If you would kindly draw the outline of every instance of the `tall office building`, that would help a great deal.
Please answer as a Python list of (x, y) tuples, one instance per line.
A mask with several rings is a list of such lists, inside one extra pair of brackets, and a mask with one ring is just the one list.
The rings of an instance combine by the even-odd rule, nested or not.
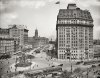
[(9, 29), (0, 28), (0, 55), (5, 54), (3, 53), (12, 54), (14, 51), (15, 53), (16, 47), (14, 46), (16, 46), (14, 38), (10, 38)]
[(11, 54), (15, 52), (15, 45), (16, 47), (15, 43), (14, 38), (0, 38), (0, 50), (1, 56), (3, 52), (4, 53)]
[(9, 29), (10, 37), (15, 39), (18, 40), (20, 46), (24, 47), (27, 43), (28, 45), (28, 29), (24, 27), (26, 26), (22, 25), (8, 25), (11, 27)]
[(93, 20), (89, 11), (87, 10), (83, 10), (77, 7), (76, 4), (68, 4), (67, 9), (60, 9), (57, 17), (56, 32), (57, 30), (57, 45), (58, 59), (72, 59), (83, 60), (93, 58)]

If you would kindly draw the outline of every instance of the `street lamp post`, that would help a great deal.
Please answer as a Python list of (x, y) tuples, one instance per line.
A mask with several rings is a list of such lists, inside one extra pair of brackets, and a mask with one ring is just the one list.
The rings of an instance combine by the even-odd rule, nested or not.
[(88, 78), (88, 67), (87, 69), (87, 78)]
[(73, 70), (72, 67), (72, 61), (71, 63), (71, 74)]

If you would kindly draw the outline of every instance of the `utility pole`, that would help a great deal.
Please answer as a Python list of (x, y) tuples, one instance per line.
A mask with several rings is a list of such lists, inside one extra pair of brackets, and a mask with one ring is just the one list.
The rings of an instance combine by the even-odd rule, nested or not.
[(73, 69), (72, 67), (72, 63), (71, 54), (70, 52), (70, 57), (71, 61), (70, 59), (71, 65), (71, 74)]
[[(17, 64), (17, 55), (16, 58), (15, 64)], [(17, 66), (15, 66), (15, 73), (17, 69)]]
[(88, 78), (88, 67), (87, 69), (87, 78)]

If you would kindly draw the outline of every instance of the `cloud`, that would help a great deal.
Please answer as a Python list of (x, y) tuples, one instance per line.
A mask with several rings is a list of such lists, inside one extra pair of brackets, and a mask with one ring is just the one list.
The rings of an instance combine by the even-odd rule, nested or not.
[[(24, 17), (18, 17), (22, 14), (21, 13), (23, 14), (25, 11), (20, 10), (22, 9), (26, 9), (26, 8), (28, 9), (29, 7), (29, 12), (31, 8), (31, 10), (38, 9), (40, 10), (37, 11), (41, 10), (39, 8), (41, 8), (45, 6), (46, 8), (46, 6), (49, 2), (51, 7), (55, 2), (60, 1), (58, 0), (0, 0), (0, 23), (2, 23), (2, 26), (5, 26), (10, 24), (14, 22), (16, 23), (17, 20), (19, 20)], [(88, 9), (91, 13), (94, 20), (94, 28), (95, 38), (97, 38), (99, 33), (100, 33), (100, 26), (99, 28), (100, 24), (100, 0), (59, 0), (61, 1), (61, 5), (60, 3), (61, 8), (66, 7), (68, 3), (73, 2), (75, 2), (79, 8), (80, 7), (82, 9)], [(47, 9), (49, 7), (48, 5)], [(36, 21), (38, 21), (37, 18)], [(24, 20), (23, 20), (24, 22), (26, 21)], [(28, 23), (31, 24), (33, 23)], [(15, 19), (16, 21), (14, 21)], [(31, 30), (30, 32), (32, 32)], [(42, 16), (42, 13), (41, 14)]]
[(44, 0), (0, 0), (0, 13), (4, 13), (11, 12), (15, 10), (20, 7), (20, 8), (23, 7), (34, 8), (38, 8), (42, 7), (46, 5), (46, 1)]
[(20, 6), (23, 7), (35, 8), (39, 8), (45, 6), (46, 4), (46, 2), (42, 0), (38, 1), (39, 0), (35, 1), (37, 0), (21, 0), (20, 2)]
[(7, 25), (11, 24), (13, 20), (17, 18), (19, 16), (15, 13), (6, 13), (1, 15), (3, 16), (1, 17), (0, 18), (1, 26), (3, 27), (7, 27)]
[(16, 0), (0, 0), (0, 19), (1, 27), (8, 27), (6, 26), (12, 22), (12, 21), (18, 17), (18, 15), (15, 11), (17, 7)]
[(100, 39), (100, 26), (94, 26), (94, 39)]
[[(94, 29), (96, 29), (94, 30), (99, 29), (100, 32), (100, 26), (99, 28), (100, 24), (100, 6), (98, 5), (91, 5), (89, 6), (91, 13), (91, 14), (93, 18), (94, 22), (94, 27), (95, 25)], [(96, 33), (95, 30), (94, 32)]]
[(15, 10), (17, 10), (15, 9), (19, 6), (18, 5), (16, 0), (1, 0), (0, 3), (0, 14), (13, 12)]
[(37, 8), (45, 6), (46, 3), (43, 1), (39, 1), (37, 2), (36, 3), (35, 8)]
[(96, 12), (99, 16), (100, 12), (100, 6), (98, 5), (90, 5), (90, 8), (94, 10), (94, 12)]
[(77, 4), (78, 5), (82, 8), (85, 9), (90, 6), (92, 5), (96, 5), (100, 6), (100, 3), (96, 0), (74, 0)]
[(1, 1), (0, 4), (0, 11), (5, 9), (5, 7)]
[(47, 0), (50, 2), (56, 1), (58, 0)]

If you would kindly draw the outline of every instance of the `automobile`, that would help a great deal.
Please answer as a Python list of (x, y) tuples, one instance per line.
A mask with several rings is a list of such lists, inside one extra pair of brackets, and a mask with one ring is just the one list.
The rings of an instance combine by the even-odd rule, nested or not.
[(78, 65), (82, 63), (83, 63), (83, 61), (79, 61), (75, 63), (77, 64), (75, 65)]
[(97, 76), (97, 78), (100, 78), (100, 76)]
[(40, 50), (35, 50), (36, 53), (40, 53)]
[(59, 64), (61, 65), (57, 65), (59, 66), (63, 66), (63, 64)]
[(55, 67), (53, 64), (51, 67)]
[(12, 55), (8, 54), (5, 53), (1, 55), (0, 58), (0, 59), (4, 59), (11, 58), (11, 56)]
[(90, 66), (93, 67), (93, 68), (97, 66), (95, 65)]
[(100, 64), (97, 65), (100, 66)]
[(19, 74), (21, 74), (25, 71), (19, 71)]

